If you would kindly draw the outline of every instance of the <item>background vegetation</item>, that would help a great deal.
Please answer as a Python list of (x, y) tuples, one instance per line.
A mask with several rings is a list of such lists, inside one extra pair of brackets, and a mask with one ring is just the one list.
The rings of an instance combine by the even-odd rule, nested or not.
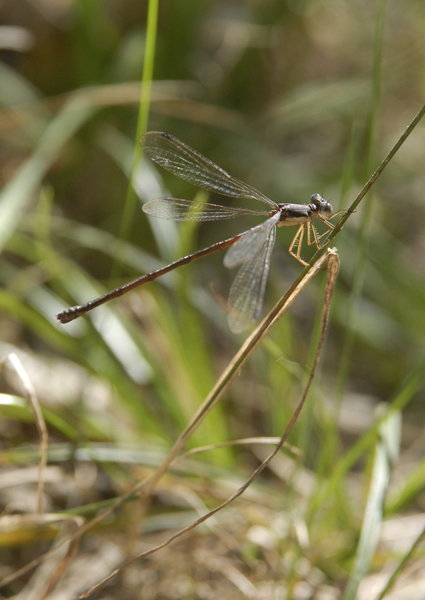
[[(148, 3), (134, 0), (15, 0), (1, 4), (0, 51), (0, 248), (0, 359), (17, 352), (42, 405), (49, 430), (49, 463), (43, 500), (45, 512), (68, 511), (91, 518), (103, 501), (124, 493), (160, 463), (245, 337), (229, 332), (224, 312), (209, 286), (226, 297), (234, 275), (222, 266), (222, 255), (210, 256), (67, 325), (59, 326), (54, 315), (65, 307), (85, 301), (154, 268), (251, 226), (255, 222), (181, 225), (145, 218), (140, 202), (163, 195), (192, 199), (199, 191), (145, 161), (134, 163), (133, 180), (137, 200), (129, 183), (137, 130), (145, 126), (138, 112), (147, 29)], [(202, 528), (146, 561), (134, 565), (102, 592), (101, 598), (375, 598), (422, 530), (425, 480), (423, 387), (425, 325), (424, 246), (425, 127), (421, 122), (336, 240), (341, 262), (320, 375), (289, 441), (297, 450), (277, 456), (266, 475), (244, 497)], [(163, 0), (159, 5), (154, 64), (148, 130), (168, 131), (278, 202), (305, 202), (318, 191), (338, 210), (348, 205), (424, 102), (425, 8), (422, 1), (310, 0)], [(268, 452), (265, 443), (204, 451), (183, 461), (163, 479), (142, 519), (137, 501), (129, 503), (84, 539), (80, 553), (50, 598), (75, 598), (120, 564), (127, 554), (147, 549), (232, 494)], [(319, 275), (277, 326), (191, 440), (191, 448), (254, 436), (281, 436), (301, 394), (315, 347), (315, 333), (323, 295), (324, 276)], [(11, 369), (2, 370), (0, 499), (7, 514), (35, 511), (38, 450), (37, 431), (18, 379)], [(270, 308), (299, 274), (301, 266), (286, 253), (293, 231), (278, 230), (265, 303)], [(49, 534), (1, 534), (2, 575), (6, 575), (50, 547)], [(425, 592), (423, 552), (419, 543), (387, 598), (422, 598)], [(4, 590), (11, 597), (28, 582), (29, 573)]]

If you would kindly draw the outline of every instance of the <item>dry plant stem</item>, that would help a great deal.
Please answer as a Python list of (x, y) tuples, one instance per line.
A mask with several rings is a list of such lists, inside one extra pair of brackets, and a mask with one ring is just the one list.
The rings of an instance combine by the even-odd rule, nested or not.
[[(262, 322), (247, 339), (219, 378), (211, 391), (177, 440), (166, 461), (174, 459), (183, 447), (193, 432), (218, 401), (223, 393), (237, 375), (242, 367), (270, 330), (292, 304), (316, 274), (328, 261), (330, 256), (336, 255), (336, 251), (328, 249), (327, 253), (318, 260), (309, 270), (301, 282), (296, 282), (281, 299)], [(151, 480), (148, 485), (155, 485), (156, 481)], [(170, 463), (165, 466), (166, 471)], [(156, 474), (152, 479), (156, 478)]]
[[(346, 222), (356, 209), (369, 190), (404, 143), (423, 117), (425, 113), (425, 103), (400, 137), (363, 187), (351, 205), (332, 230), (326, 240), (322, 248), (316, 252), (310, 261), (310, 265), (315, 265), (320, 257), (324, 254), (331, 241), (338, 235)], [(307, 265), (294, 283), (293, 287), (302, 281), (308, 271), (309, 267)]]
[(47, 429), (38, 400), (37, 396), (29, 378), (21, 362), (16, 354), (12, 353), (0, 362), (0, 368), (8, 361), (17, 374), (20, 380), (30, 402), (34, 415), (35, 421), (40, 437), (40, 444), (39, 451), (40, 455), (39, 466), (39, 473), (37, 491), (37, 502), (36, 513), (42, 514), (42, 499), (44, 488), (43, 476), (47, 461), (48, 433)]
[[(346, 213), (340, 220), (330, 234), (327, 240), (327, 245), (332, 241), (342, 228), (344, 224), (390, 161), (403, 144), (425, 114), (425, 104), (411, 122), (360, 192)], [(149, 494), (158, 480), (166, 470), (161, 465), (159, 478), (157, 473), (136, 485), (127, 495), (119, 499), (113, 506), (98, 514), (93, 520), (88, 523), (72, 536), (73, 539), (84, 534), (87, 531), (126, 502), (129, 496), (142, 490), (145, 485), (148, 486)], [(29, 571), (41, 562), (42, 556), (33, 561), (0, 582), (0, 586), (10, 582)], [(291, 288), (278, 305), (284, 303), (294, 291), (298, 285), (310, 272), (310, 268), (306, 267), (299, 276)], [(310, 262), (316, 267), (320, 258), (328, 251), (325, 246), (315, 254)], [(263, 326), (264, 321), (258, 328), (259, 329)], [(252, 335), (244, 346), (251, 340)], [(270, 314), (265, 320), (269, 320)], [(147, 495), (144, 490), (143, 496)], [(180, 437), (177, 443), (181, 441)]]
[[(329, 235), (327, 239), (327, 243), (331, 242), (339, 232), (349, 217), (354, 212), (358, 205), (394, 156), (425, 114), (425, 104), (424, 104), (387, 155), (383, 160), (359, 193), (347, 211), (343, 216)], [(324, 250), (319, 250), (316, 256)]]
[[(198, 519), (169, 538), (163, 543), (130, 559), (106, 578), (79, 598), (86, 598), (99, 589), (116, 575), (136, 560), (145, 558), (165, 547), (178, 538), (189, 532), (227, 506), (242, 494), (261, 473), (282, 447), (290, 433), (301, 412), (314, 379), (324, 342), (328, 320), (331, 297), (339, 270), (339, 257), (333, 248), (326, 253), (325, 259), (328, 263), (327, 278), (322, 313), (320, 333), (312, 367), (305, 389), (300, 401), (275, 449), (257, 468), (246, 482), (229, 498), (223, 503)], [(195, 425), (200, 422), (202, 415), (214, 405), (221, 394), (236, 374), (231, 368), (238, 362), (239, 355), (239, 368), (245, 360), (249, 349), (248, 357), (274, 324), (287, 309), (300, 292), (288, 293), (275, 307), (268, 316), (246, 342), (227, 369), (228, 375), (225, 385), (221, 387), (216, 385), (186, 429), (177, 441), (173, 449), (164, 464), (170, 464), (168, 461), (180, 445), (182, 440), (186, 441), (185, 434), (190, 435)], [(149, 482), (147, 488), (151, 489), (150, 485), (156, 478), (156, 474)], [(216, 390), (216, 399), (212, 398), (214, 390)], [(317, 272), (317, 265), (315, 265), (314, 271)], [(145, 488), (143, 495), (147, 492)], [(280, 309), (276, 308), (280, 305)], [(162, 465), (158, 471), (162, 469)]]
[(326, 254), (318, 259), (308, 272), (301, 282), (296, 282), (281, 299), (262, 322), (247, 339), (217, 381), (213, 388), (177, 440), (164, 462), (148, 480), (137, 485), (130, 493), (142, 490), (141, 497), (145, 498), (149, 496), (157, 483), (171, 465), (196, 429), (219, 400), (221, 396), (236, 376), (239, 371), (273, 326), (278, 319), (282, 316), (308, 284), (315, 274), (321, 270), (331, 256), (335, 256), (337, 251), (328, 249)]
[[(71, 540), (81, 536), (110, 514), (118, 509), (135, 493), (140, 493), (140, 499), (144, 500), (149, 497), (156, 485), (176, 458), (195, 429), (202, 421), (217, 402), (228, 386), (238, 373), (240, 369), (274, 324), (290, 306), (317, 272), (321, 270), (331, 256), (337, 256), (335, 250), (328, 250), (325, 255), (319, 258), (303, 278), (301, 282), (297, 280), (275, 306), (269, 314), (246, 341), (221, 376), (190, 422), (175, 443), (171, 451), (157, 471), (134, 486), (128, 493), (117, 500), (113, 505), (102, 511), (93, 519), (87, 523), (71, 536)], [(17, 571), (0, 581), (0, 587), (9, 583), (38, 565), (46, 555), (35, 559)], [(47, 551), (47, 555), (52, 551)]]

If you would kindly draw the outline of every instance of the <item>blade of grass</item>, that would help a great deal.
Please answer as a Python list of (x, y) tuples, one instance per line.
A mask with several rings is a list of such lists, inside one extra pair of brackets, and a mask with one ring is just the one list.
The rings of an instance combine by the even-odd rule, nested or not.
[[(337, 452), (338, 445), (340, 440), (338, 423), (342, 397), (336, 394), (336, 398), (334, 398), (331, 412), (325, 411), (321, 420), (324, 428), (322, 448), (319, 455), (315, 470), (317, 484), (328, 473), (329, 465), (334, 463)], [(342, 175), (340, 201), (339, 207), (346, 205), (346, 198), (349, 192), (352, 187), (356, 162), (360, 149), (360, 127), (358, 122), (355, 122), (352, 127), (350, 141), (346, 153)], [(300, 422), (300, 437), (299, 445), (306, 453), (307, 449), (306, 445), (311, 438), (309, 430), (308, 418), (313, 409), (313, 404), (309, 403)], [(315, 341), (312, 335), (311, 346), (313, 350)], [(317, 336), (317, 327), (321, 323), (317, 321), (315, 327)], [(317, 320), (320, 315), (317, 312)]]
[(306, 519), (309, 521), (317, 512), (320, 506), (330, 498), (342, 485), (342, 481), (348, 472), (360, 458), (375, 442), (381, 423), (388, 417), (390, 413), (402, 411), (423, 384), (425, 375), (425, 357), (424, 355), (407, 378), (394, 398), (390, 403), (385, 413), (379, 417), (375, 423), (364, 433), (350, 449), (347, 453), (336, 465), (332, 474), (327, 483), (311, 500)]
[[(28, 405), (28, 403), (23, 397), (7, 394), (0, 394), (0, 415), (4, 417), (19, 420), (25, 423), (33, 422), (34, 418), (34, 414)], [(81, 438), (81, 432), (76, 430), (72, 425), (60, 417), (55, 413), (44, 408), (42, 412), (46, 423), (53, 427), (65, 437), (76, 443)], [(3, 460), (5, 455), (1, 456)]]
[(425, 527), (417, 537), (409, 550), (405, 554), (402, 558), (386, 584), (379, 594), (377, 595), (375, 600), (381, 600), (385, 597), (392, 587), (396, 581), (397, 577), (401, 572), (416, 550), (425, 537)]
[[(114, 504), (85, 525), (71, 537), (82, 535), (96, 524), (125, 503), (129, 496), (137, 492), (141, 498), (148, 498), (158, 482), (176, 458), (193, 432), (209, 413), (238, 373), (249, 357), (261, 342), (314, 276), (321, 271), (323, 266), (328, 262), (328, 269), (327, 276), (329, 283), (323, 305), (322, 320), (322, 332), (316, 354), (316, 358), (304, 393), (276, 448), (255, 471), (246, 483), (230, 498), (224, 503), (191, 525), (189, 529), (192, 529), (220, 510), (244, 492), (280, 449), (286, 440), (302, 409), (314, 378), (323, 345), (327, 323), (330, 300), (339, 268), (339, 260), (336, 251), (327, 249), (326, 256), (321, 257), (310, 270), (304, 278), (302, 284), (294, 285), (290, 288), (246, 341), (225, 370), (186, 428), (178, 438), (166, 458), (153, 475), (138, 483), (124, 496), (117, 500)], [(0, 586), (5, 585), (38, 565), (47, 554), (39, 557), (0, 582)], [(147, 553), (150, 553), (159, 549), (186, 532), (189, 528), (185, 528), (162, 545)], [(104, 580), (95, 588), (103, 586), (106, 580)], [(114, 576), (115, 572), (108, 576), (108, 580)], [(87, 595), (96, 589), (92, 588)]]
[(401, 421), (400, 411), (389, 413), (385, 421), (381, 422), (379, 429), (379, 438), (375, 450), (374, 462), (367, 503), (364, 516), (361, 534), (353, 569), (342, 600), (355, 600), (360, 583), (369, 572), (370, 564), (378, 544), (383, 515), (383, 502), (388, 487), (391, 469), (394, 459), (399, 453)]
[[(338, 423), (339, 414), (348, 378), (355, 335), (355, 323), (359, 303), (362, 294), (367, 255), (367, 241), (371, 217), (372, 201), (372, 195), (366, 203), (362, 218), (358, 243), (356, 247), (357, 257), (353, 280), (353, 287), (348, 300), (345, 320), (345, 332), (335, 389), (333, 410), (331, 419), (328, 423), (323, 450), (321, 454), (317, 472), (318, 477), (316, 485), (333, 467), (339, 442)], [(365, 170), (366, 176), (372, 169), (373, 159), (375, 152), (375, 143), (379, 103), (381, 90), (382, 56), (386, 0), (378, 0), (375, 34), (374, 62), (372, 82), (372, 89), (367, 130), (367, 152)], [(351, 139), (344, 166), (341, 195), (343, 204), (343, 199), (348, 193), (353, 181), (355, 164), (360, 148), (360, 122), (353, 123)]]
[(358, 194), (346, 212), (338, 222), (335, 227), (330, 233), (324, 246), (315, 253), (309, 262), (309, 265), (301, 272), (291, 289), (296, 287), (305, 277), (311, 268), (311, 265), (316, 264), (318, 259), (326, 252), (330, 244), (340, 232), (347, 221), (356, 210), (357, 207), (393, 158), (398, 151), (419, 123), (425, 114), (425, 104), (424, 104), (385, 157), (381, 162), (369, 179)]
[[(145, 48), (141, 91), (138, 120), (134, 148), (130, 180), (128, 185), (123, 215), (120, 228), (119, 239), (127, 240), (134, 214), (136, 203), (136, 194), (133, 185), (134, 176), (142, 155), (142, 151), (139, 142), (140, 137), (146, 130), (148, 121), (151, 95), (155, 53), (157, 29), (158, 11), (159, 0), (149, 0), (148, 7)], [(118, 264), (115, 261), (112, 266), (111, 277), (113, 280), (117, 275)]]
[[(413, 131), (425, 114), (425, 103), (410, 123), (406, 128), (403, 133), (376, 169), (350, 206), (329, 235), (327, 239), (327, 245), (337, 236), (349, 218), (355, 211), (357, 207), (366, 195), (375, 182)], [(327, 246), (325, 246), (317, 252), (311, 259), (310, 264), (325, 252)], [(302, 277), (304, 272), (308, 267), (301, 273), (300, 277)]]
[(384, 511), (386, 516), (400, 513), (417, 499), (418, 495), (424, 491), (425, 487), (425, 460), (423, 459), (417, 463), (412, 471), (408, 475), (397, 491), (397, 492), (391, 495), (386, 503)]
[(63, 109), (47, 126), (34, 153), (20, 168), (17, 173), (0, 194), (0, 251), (13, 234), (25, 208), (30, 201), (33, 193), (60, 153), (65, 144), (85, 122), (91, 118), (96, 111), (94, 108), (89, 108), (79, 101), (71, 101)]
[[(373, 200), (372, 194), (366, 203), (363, 211), (359, 235), (357, 260), (354, 273), (352, 291), (350, 295), (346, 319), (346, 333), (342, 350), (336, 389), (337, 402), (340, 403), (346, 386), (348, 376), (355, 337), (355, 323), (358, 307), (362, 293), (367, 259), (368, 238), (371, 219)], [(386, 0), (378, 0), (374, 54), (374, 63), (372, 83), (372, 92), (367, 131), (367, 146), (365, 172), (370, 173), (374, 161), (376, 137), (378, 122), (378, 111), (381, 93), (382, 67), (382, 58), (385, 16)]]
[(306, 286), (308, 281), (328, 262), (327, 283), (325, 291), (322, 312), (321, 330), (313, 363), (308, 380), (301, 398), (274, 451), (265, 459), (244, 484), (233, 495), (220, 505), (198, 519), (190, 525), (182, 529), (161, 544), (147, 551), (132, 557), (102, 581), (80, 597), (86, 598), (105, 585), (108, 581), (134, 561), (148, 556), (158, 551), (204, 522), (242, 495), (245, 491), (266, 467), (284, 444), (298, 419), (306, 400), (316, 373), (321, 353), (323, 348), (327, 326), (331, 299), (339, 269), (339, 260), (336, 250), (328, 250), (326, 256), (316, 264), (304, 282), (295, 289), (291, 288), (275, 306), (269, 314), (250, 336), (226, 369), (185, 430), (179, 437), (165, 461), (153, 476), (146, 481), (132, 489), (130, 493), (134, 493), (139, 488), (142, 492), (142, 497), (147, 498), (151, 493), (159, 479), (173, 462), (191, 434), (218, 401), (245, 362)]
[[(115, 129), (109, 127), (104, 129), (98, 139), (99, 145), (116, 163), (127, 178), (131, 178), (131, 166), (133, 151), (133, 142)], [(150, 217), (148, 220), (162, 259), (171, 262), (180, 256), (176, 251), (178, 244), (179, 232), (175, 222)], [(157, 176), (154, 165), (143, 162), (136, 171), (133, 181), (133, 185), (140, 200), (144, 201), (153, 197), (165, 196), (169, 194), (162, 184), (159, 176)], [(124, 246), (125, 240), (121, 240), (120, 249)], [(119, 256), (114, 253), (118, 261)], [(158, 266), (162, 266), (160, 262)]]

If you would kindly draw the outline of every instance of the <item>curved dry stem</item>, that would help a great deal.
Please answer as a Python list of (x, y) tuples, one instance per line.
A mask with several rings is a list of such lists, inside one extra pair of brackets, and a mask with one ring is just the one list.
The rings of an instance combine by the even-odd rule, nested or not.
[(42, 500), (44, 489), (44, 473), (47, 462), (48, 436), (48, 431), (35, 390), (19, 358), (15, 353), (11, 353), (4, 359), (0, 363), (0, 369), (7, 361), (15, 371), (20, 380), (29, 400), (34, 416), (35, 423), (40, 436), (39, 453), (40, 457), (39, 462), (39, 467), (37, 491), (37, 504), (36, 511), (40, 516), (43, 512), (42, 507)]
[[(163, 543), (133, 557), (80, 597), (85, 599), (101, 588), (116, 575), (136, 560), (145, 558), (167, 546), (178, 538), (191, 531), (241, 496), (254, 480), (259, 476), (282, 447), (296, 422), (303, 408), (317, 370), (319, 359), (323, 348), (329, 313), (331, 297), (339, 270), (339, 259), (335, 250), (328, 250), (325, 257), (328, 264), (326, 285), (322, 313), (320, 333), (311, 371), (303, 394), (276, 447), (236, 492), (224, 502), (169, 538)], [(213, 390), (204, 402), (197, 414), (177, 441), (173, 449), (158, 472), (169, 462), (177, 449), (181, 447), (181, 443), (186, 440), (185, 436), (191, 434), (195, 425), (199, 423), (219, 399), (227, 385), (232, 381), (235, 374), (231, 368), (238, 364), (236, 373), (274, 324), (289, 307), (305, 286), (297, 292), (291, 295), (287, 293), (250, 337), (241, 349), (220, 379), (224, 379), (221, 389), (213, 393), (217, 386)], [(143, 494), (152, 489), (156, 479), (153, 478)], [(282, 307), (278, 307), (282, 303)], [(287, 300), (283, 301), (288, 296)]]
[[(140, 482), (125, 496), (121, 498), (113, 505), (101, 513), (63, 542), (75, 539), (82, 535), (108, 515), (123, 505), (133, 493), (140, 493), (142, 498), (149, 496), (156, 484), (177, 456), (196, 427), (218, 400), (221, 395), (236, 375), (243, 363), (262, 340), (274, 323), (292, 303), (296, 297), (304, 288), (320, 267), (327, 259), (323, 258), (324, 254), (332, 251), (327, 248), (329, 244), (341, 230), (347, 220), (402, 145), (425, 114), (425, 104), (412, 121), (365, 185), (349, 208), (331, 232), (324, 247), (316, 252), (306, 267), (285, 295), (254, 332), (246, 341), (210, 393), (185, 430), (177, 440), (170, 454), (155, 474)], [(0, 585), (5, 585), (38, 565), (44, 557), (39, 557), (18, 571), (1, 581)], [(315, 372), (315, 364), (311, 372)], [(307, 383), (308, 390), (311, 384)]]

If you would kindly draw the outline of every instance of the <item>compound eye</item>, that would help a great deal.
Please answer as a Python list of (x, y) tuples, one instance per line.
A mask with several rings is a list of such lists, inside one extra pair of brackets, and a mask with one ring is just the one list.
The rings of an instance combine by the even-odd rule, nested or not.
[(321, 212), (324, 216), (331, 216), (333, 212), (333, 208), (331, 204), (327, 202), (322, 205)]

